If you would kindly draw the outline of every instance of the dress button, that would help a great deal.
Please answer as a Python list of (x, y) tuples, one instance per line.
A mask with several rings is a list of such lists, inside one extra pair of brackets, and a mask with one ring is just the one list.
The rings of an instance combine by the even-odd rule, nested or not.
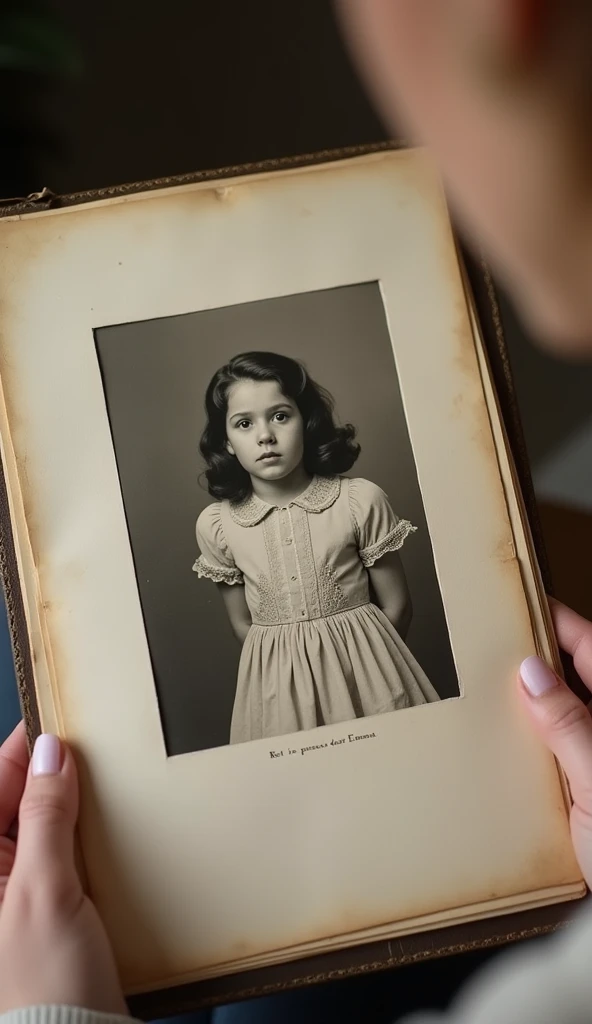
[(292, 575), (291, 578), (292, 581), (296, 581), (297, 580), (297, 576), (296, 575)]
[(304, 617), (306, 614), (305, 610), (301, 610), (300, 614)]
[(288, 538), (285, 542), (286, 545), (290, 545), (293, 543), (292, 538)]

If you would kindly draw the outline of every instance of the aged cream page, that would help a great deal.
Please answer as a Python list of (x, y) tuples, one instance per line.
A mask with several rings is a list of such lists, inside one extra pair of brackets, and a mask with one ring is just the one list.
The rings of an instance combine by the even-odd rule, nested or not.
[[(421, 152), (372, 156), (343, 164), (238, 181), (186, 187), (0, 224), (2, 337), (0, 369), (28, 530), (20, 523), (19, 546), (34, 559), (39, 581), (26, 577), (27, 599), (42, 624), (32, 633), (41, 690), (48, 671), (57, 703), (43, 702), (44, 727), (58, 727), (78, 748), (83, 769), (82, 842), (91, 891), (112, 938), (126, 987), (130, 991), (242, 965), (266, 962), (344, 942), (344, 937), (393, 934), (581, 892), (581, 880), (569, 842), (565, 795), (554, 761), (533, 737), (516, 704), (515, 677), (519, 662), (538, 648), (532, 629), (537, 590), (519, 517), (510, 514), (491, 425), (473, 333), (444, 200), (433, 170)], [(269, 760), (279, 741), (264, 740), (167, 758), (93, 333), (94, 328), (368, 281), (380, 282), (463, 697), (371, 719), (375, 740), (320, 752), (321, 756)], [(314, 743), (341, 737), (353, 728), (341, 725), (314, 730)], [(281, 739), (302, 746), (311, 733)]]

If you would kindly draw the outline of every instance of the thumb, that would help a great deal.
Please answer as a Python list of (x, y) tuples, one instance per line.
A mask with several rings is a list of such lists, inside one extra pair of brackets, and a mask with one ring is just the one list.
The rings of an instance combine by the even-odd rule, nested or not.
[(532, 722), (546, 744), (561, 764), (568, 778), (574, 804), (587, 816), (592, 816), (592, 718), (587, 708), (562, 680), (538, 657), (530, 657), (522, 665), (520, 671), (523, 697)]
[(19, 810), (19, 826), (15, 861), (11, 880), (31, 886), (43, 879), (53, 884), (58, 883), (61, 890), (70, 885), (79, 887), (74, 854), (74, 833), (78, 811), (78, 790), (76, 770), (72, 754), (60, 741), (57, 736), (42, 734), (36, 741)]

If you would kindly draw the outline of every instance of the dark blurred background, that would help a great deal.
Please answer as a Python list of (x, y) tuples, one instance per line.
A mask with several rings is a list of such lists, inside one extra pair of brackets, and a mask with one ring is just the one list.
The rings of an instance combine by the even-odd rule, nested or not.
[[(4, 197), (21, 196), (45, 187), (63, 193), (250, 161), (379, 141), (388, 136), (364, 95), (342, 45), (329, 0), (299, 0), (299, 4), (260, 0), (256, 4), (179, 1), (167, 7), (134, 0), (105, 0), (99, 5), (63, 0), (0, 0), (0, 73), (2, 77), (0, 189)], [(504, 321), (556, 590), (579, 609), (592, 615), (592, 599), (586, 591), (592, 568), (592, 368), (562, 363), (532, 347), (502, 296)]]

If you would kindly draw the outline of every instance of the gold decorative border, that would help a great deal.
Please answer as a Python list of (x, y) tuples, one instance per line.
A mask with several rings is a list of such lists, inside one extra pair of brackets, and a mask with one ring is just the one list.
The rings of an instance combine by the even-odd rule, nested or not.
[[(182, 986), (172, 990), (149, 993), (128, 999), (129, 1010), (137, 1019), (149, 1021), (173, 1015), (215, 1008), (233, 1002), (240, 1002), (275, 995), (284, 994), (314, 985), (325, 984), (422, 964), (428, 966), (431, 962), (472, 953), (493, 951), (519, 942), (543, 937), (568, 927), (570, 920), (562, 919), (523, 928), (503, 928), (494, 934), (467, 941), (449, 942), (411, 952), (403, 952), (407, 939), (396, 940), (402, 952), (394, 957), (391, 942), (374, 943), (363, 947), (369, 958), (359, 963), (323, 969), (323, 961), (339, 957), (345, 961), (352, 951), (345, 950), (326, 954), (274, 968), (261, 968), (255, 971)], [(290, 967), (296, 972), (285, 980), (262, 981), (264, 977), (281, 970)], [(469, 924), (448, 929), (446, 933), (471, 929)], [(261, 976), (261, 982), (245, 983), (247, 979)], [(536, 914), (544, 911), (531, 911), (521, 915)], [(516, 921), (514, 916), (506, 920)], [(502, 924), (506, 919), (498, 918)]]
[(335, 162), (371, 154), (407, 148), (405, 140), (390, 140), (384, 142), (323, 150), (313, 153), (271, 159), (151, 179), (60, 195), (55, 194), (47, 187), (26, 197), (0, 200), (0, 217), (19, 216), (45, 209), (58, 209), (106, 199), (118, 198), (128, 195), (209, 181), (280, 171)]
[(27, 628), (27, 624), (18, 571), (18, 567), (12, 529), (4, 468), (0, 459), (0, 574), (6, 607), (16, 681), (22, 713), (26, 728), (29, 747), (31, 750), (34, 739), (40, 732), (40, 723), (34, 682), (32, 656)]

